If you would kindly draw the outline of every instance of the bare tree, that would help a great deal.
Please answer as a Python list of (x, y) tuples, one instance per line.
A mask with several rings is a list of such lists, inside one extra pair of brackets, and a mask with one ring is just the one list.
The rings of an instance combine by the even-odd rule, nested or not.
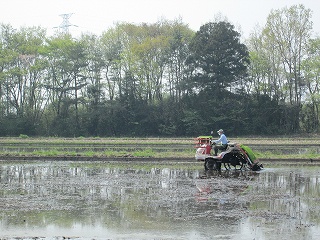
[(289, 96), (289, 101), (291, 105), (300, 106), (303, 93), (303, 89), (305, 85), (301, 75), (301, 65), (302, 61), (306, 55), (306, 49), (307, 41), (310, 37), (312, 27), (311, 14), (311, 10), (306, 8), (302, 5), (295, 5), (289, 8), (284, 8), (280, 10), (273, 10), (268, 17), (266, 27), (264, 31), (267, 41), (281, 57), (281, 62), (283, 69), (284, 77), (283, 81), (285, 81)]

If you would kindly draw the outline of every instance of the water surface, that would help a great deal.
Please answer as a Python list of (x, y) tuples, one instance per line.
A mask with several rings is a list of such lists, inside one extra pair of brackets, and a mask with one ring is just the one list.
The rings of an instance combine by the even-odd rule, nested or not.
[(0, 162), (0, 239), (30, 239), (34, 238), (53, 239), (67, 238), (76, 239), (276, 239), (281, 238), (294, 240), (307, 239), (320, 239), (320, 219), (318, 203), (320, 199), (319, 179), (319, 168), (315, 166), (283, 166), (275, 168), (268, 167), (260, 173), (244, 172), (239, 171), (205, 172), (201, 163), (142, 163), (88, 162), (39, 162), (28, 163)]

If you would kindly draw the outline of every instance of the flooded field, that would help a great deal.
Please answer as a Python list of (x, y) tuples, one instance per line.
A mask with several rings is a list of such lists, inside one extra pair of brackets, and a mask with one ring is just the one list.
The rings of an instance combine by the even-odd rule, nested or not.
[(265, 165), (265, 170), (259, 173), (235, 171), (205, 172), (201, 163), (197, 162), (65, 162), (58, 161), (12, 162), (1, 161), (0, 166), (0, 239), (170, 239), (276, 239), (280, 238), (293, 240), (308, 239), (320, 239), (320, 190), (319, 186), (320, 176), (320, 167), (308, 165)]

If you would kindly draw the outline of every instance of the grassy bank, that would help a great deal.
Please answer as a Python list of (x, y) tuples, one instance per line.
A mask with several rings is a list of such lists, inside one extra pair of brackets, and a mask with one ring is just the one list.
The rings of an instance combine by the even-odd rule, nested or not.
[[(32, 156), (55, 157), (65, 156), (74, 157), (78, 156), (89, 157), (137, 157), (160, 158), (170, 158), (174, 157), (181, 158), (194, 158), (195, 150), (195, 139), (191, 138), (81, 138), (32, 138), (24, 136), (15, 138), (0, 138), (0, 157), (11, 156)], [(259, 159), (320, 159), (319, 148), (320, 150), (320, 139), (315, 137), (303, 138), (280, 137), (276, 138), (262, 138), (253, 137), (249, 138), (237, 138), (229, 139), (233, 142), (241, 143), (251, 147)]]

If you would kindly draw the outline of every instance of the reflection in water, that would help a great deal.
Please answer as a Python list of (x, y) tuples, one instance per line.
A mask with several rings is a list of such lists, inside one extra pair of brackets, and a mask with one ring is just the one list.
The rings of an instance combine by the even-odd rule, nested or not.
[(320, 197), (319, 182), (319, 172), (312, 168), (289, 168), (269, 169), (259, 173), (235, 171), (205, 172), (197, 168), (183, 164), (168, 165), (163, 164), (156, 167), (145, 167), (143, 163), (112, 164), (99, 162), (91, 163), (50, 162), (28, 163), (21, 164), (13, 162), (0, 164), (0, 238), (21, 237), (51, 237), (56, 236), (110, 239), (213, 239), (251, 239), (275, 239), (280, 236), (293, 239), (317, 239), (320, 235), (320, 222), (318, 201)]

